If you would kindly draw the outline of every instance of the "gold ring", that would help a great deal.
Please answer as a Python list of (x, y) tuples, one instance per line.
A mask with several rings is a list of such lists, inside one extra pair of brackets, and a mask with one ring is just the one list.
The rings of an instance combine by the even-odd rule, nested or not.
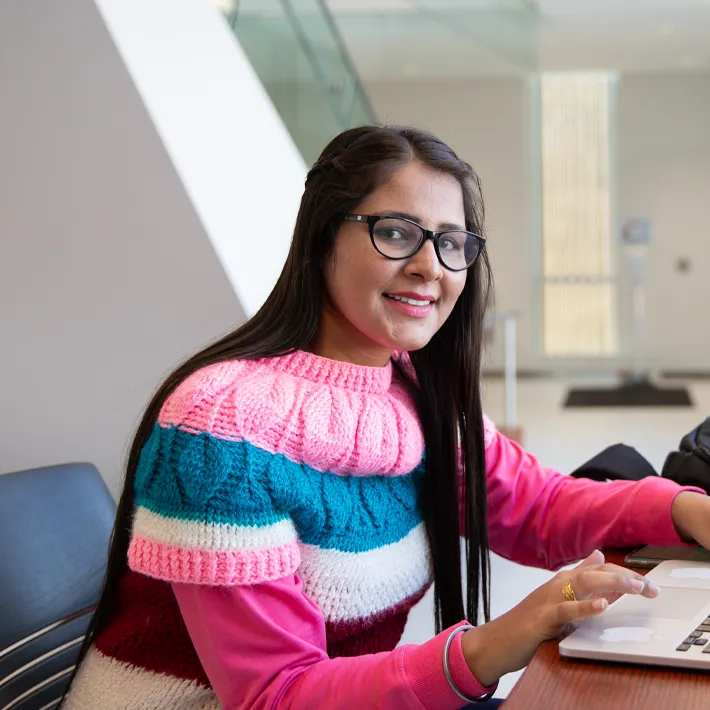
[(566, 601), (577, 601), (575, 593), (569, 581), (563, 585), (562, 592), (563, 596)]

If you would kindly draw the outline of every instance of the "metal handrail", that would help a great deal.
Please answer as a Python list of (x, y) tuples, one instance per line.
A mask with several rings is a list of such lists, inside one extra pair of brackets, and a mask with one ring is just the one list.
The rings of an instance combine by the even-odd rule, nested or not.
[(336, 41), (342, 61), (352, 76), (355, 76), (355, 92), (359, 93), (360, 97), (364, 104), (369, 117), (374, 122), (376, 115), (374, 107), (369, 98), (359, 77), (357, 70), (348, 50), (342, 35), (325, 0), (316, 0), (322, 11), (324, 17)]
[[(324, 0), (314, 0), (320, 9), (324, 19), (335, 40), (338, 52), (347, 72), (354, 78), (354, 91), (363, 100), (370, 119), (374, 121), (375, 114), (374, 109), (360, 82), (358, 74), (331, 13), (327, 7)], [(280, 0), (281, 5), (293, 28), (299, 43), (315, 74), (319, 79), (322, 88), (331, 96), (332, 90), (329, 79), (325, 73), (299, 18), (298, 14), (290, 0)], [(346, 122), (344, 115), (337, 115), (342, 128)], [(335, 112), (335, 107), (331, 98), (331, 104)]]
[(486, 326), (492, 327), (498, 323), (503, 323), (504, 329), (504, 382), (505, 396), (504, 427), (511, 429), (518, 427), (517, 401), (517, 314), (512, 312), (491, 315), (485, 321)]

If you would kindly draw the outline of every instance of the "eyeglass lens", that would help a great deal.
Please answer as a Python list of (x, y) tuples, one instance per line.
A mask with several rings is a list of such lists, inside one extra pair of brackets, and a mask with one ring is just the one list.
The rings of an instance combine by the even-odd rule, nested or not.
[[(424, 236), (422, 230), (416, 225), (401, 219), (393, 218), (384, 218), (374, 223), (372, 233), (377, 249), (385, 256), (396, 259), (405, 258), (412, 255), (418, 248)], [(438, 247), (442, 262), (451, 269), (458, 270), (466, 268), (474, 262), (480, 249), (479, 241), (471, 233), (459, 231), (452, 231), (444, 233), (438, 237)]]

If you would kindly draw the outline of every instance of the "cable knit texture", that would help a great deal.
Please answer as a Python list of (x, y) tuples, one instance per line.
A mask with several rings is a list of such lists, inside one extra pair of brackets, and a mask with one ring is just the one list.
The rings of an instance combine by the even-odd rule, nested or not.
[(320, 608), (325, 619), (328, 655), (332, 657), (391, 651), (400, 639), (409, 611), (431, 585), (431, 562), (420, 504), (424, 448), (423, 434), (408, 387), (390, 363), (384, 368), (360, 367), (298, 352), (283, 357), (219, 363), (193, 374), (168, 398), (142, 451), (135, 480), (136, 507), (128, 557), (129, 569), (121, 581), (118, 605), (112, 620), (99, 636), (77, 678), (67, 708), (101, 707), (101, 693), (125, 693), (126, 702), (115, 707), (145, 708), (218, 708), (179, 612), (170, 584), (176, 582), (222, 586), (258, 584), (297, 574), (305, 592)]

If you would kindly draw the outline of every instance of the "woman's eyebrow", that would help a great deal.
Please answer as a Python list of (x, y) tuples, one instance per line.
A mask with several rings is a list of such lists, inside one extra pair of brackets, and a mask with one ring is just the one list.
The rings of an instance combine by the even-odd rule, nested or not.
[[(421, 218), (410, 213), (396, 210), (379, 210), (380, 214), (386, 216), (397, 217), (407, 219), (421, 224)], [(447, 222), (443, 222), (438, 225), (438, 231), (455, 230), (466, 231), (464, 226), (455, 223)]]

